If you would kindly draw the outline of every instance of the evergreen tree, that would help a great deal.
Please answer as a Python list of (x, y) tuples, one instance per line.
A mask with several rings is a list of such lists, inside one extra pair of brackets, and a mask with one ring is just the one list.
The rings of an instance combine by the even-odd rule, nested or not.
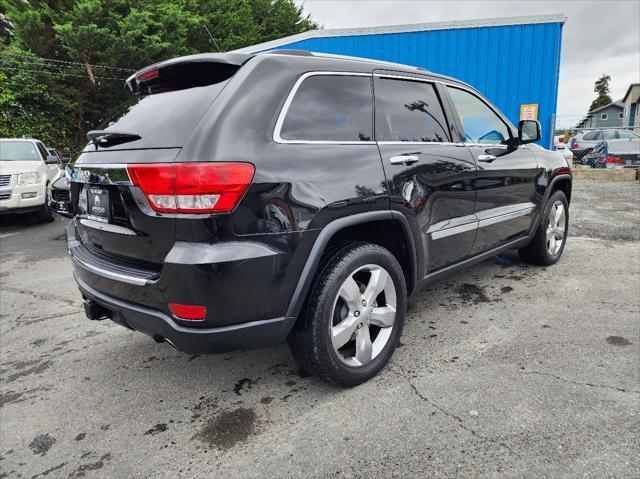
[(612, 101), (611, 97), (609, 96), (610, 90), (609, 84), (611, 80), (611, 76), (603, 74), (594, 84), (594, 91), (597, 95), (597, 97), (591, 104), (589, 109), (589, 113), (596, 109), (611, 103)]
[(124, 79), (143, 66), (177, 56), (206, 52), (227, 51), (317, 28), (315, 24), (293, 0), (210, 0), (205, 2), (191, 0), (0, 0), (0, 122), (0, 137), (37, 136), (53, 147), (69, 146), (75, 152), (86, 143), (85, 133), (106, 120), (125, 99)]

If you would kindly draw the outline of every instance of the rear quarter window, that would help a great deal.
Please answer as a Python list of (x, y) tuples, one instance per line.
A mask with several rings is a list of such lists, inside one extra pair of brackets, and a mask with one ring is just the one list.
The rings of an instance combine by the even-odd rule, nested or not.
[(373, 114), (371, 76), (333, 75), (314, 75), (304, 79), (299, 85), (286, 111), (280, 129), (276, 125), (276, 138), (281, 140), (306, 142), (312, 141), (349, 142), (373, 141)]

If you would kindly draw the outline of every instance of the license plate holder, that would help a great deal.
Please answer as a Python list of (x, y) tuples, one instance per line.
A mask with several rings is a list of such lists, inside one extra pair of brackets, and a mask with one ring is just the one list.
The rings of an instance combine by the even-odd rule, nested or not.
[(93, 186), (89, 186), (85, 187), (87, 198), (87, 218), (104, 223), (110, 223), (110, 201), (108, 189)]

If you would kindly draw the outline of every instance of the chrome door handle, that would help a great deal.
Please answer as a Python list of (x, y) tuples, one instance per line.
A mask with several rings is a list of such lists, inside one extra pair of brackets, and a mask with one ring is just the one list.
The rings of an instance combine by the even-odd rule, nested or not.
[(489, 163), (495, 160), (496, 158), (496, 156), (487, 154), (482, 154), (484, 155), (479, 155), (477, 158), (479, 162), (489, 162)]
[(402, 155), (398, 156), (394, 156), (389, 159), (390, 163), (393, 165), (410, 165), (415, 163), (419, 161), (418, 157), (414, 155)]

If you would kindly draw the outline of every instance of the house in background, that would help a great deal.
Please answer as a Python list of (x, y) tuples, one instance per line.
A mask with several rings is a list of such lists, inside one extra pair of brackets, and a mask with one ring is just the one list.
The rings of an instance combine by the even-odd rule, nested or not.
[(622, 101), (624, 105), (623, 120), (623, 127), (633, 127), (635, 132), (640, 133), (640, 83), (632, 83), (629, 87)]
[(577, 126), (577, 128), (583, 128), (587, 129), (592, 128), (618, 128), (623, 126), (624, 105), (623, 101), (619, 100), (608, 104), (594, 110), (587, 115)]

